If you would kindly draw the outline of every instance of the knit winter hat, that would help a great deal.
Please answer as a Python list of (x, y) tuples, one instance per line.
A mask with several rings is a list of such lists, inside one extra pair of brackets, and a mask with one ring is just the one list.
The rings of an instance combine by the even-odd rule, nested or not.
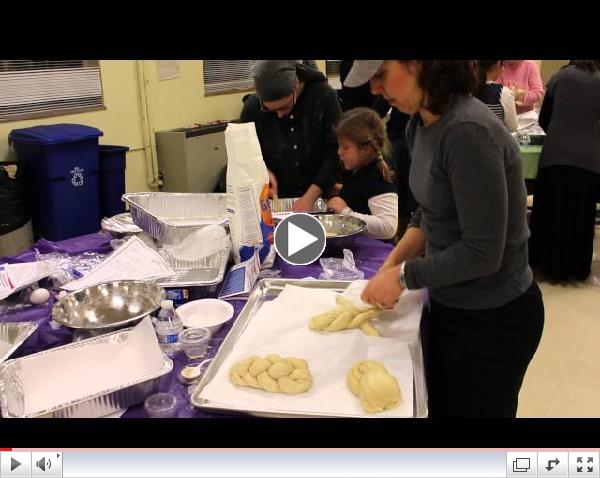
[(275, 101), (290, 95), (298, 81), (296, 67), (299, 62), (298, 60), (259, 60), (255, 65), (253, 75), (256, 91), (258, 96), (261, 101)]

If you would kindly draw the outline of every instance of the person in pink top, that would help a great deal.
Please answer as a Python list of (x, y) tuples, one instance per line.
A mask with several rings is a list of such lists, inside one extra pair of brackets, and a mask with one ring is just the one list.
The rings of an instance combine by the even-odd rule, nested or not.
[(536, 63), (531, 60), (508, 60), (499, 79), (500, 83), (513, 91), (515, 97), (517, 110), (518, 115), (533, 110), (535, 103), (542, 99), (544, 92), (544, 88), (539, 69)]

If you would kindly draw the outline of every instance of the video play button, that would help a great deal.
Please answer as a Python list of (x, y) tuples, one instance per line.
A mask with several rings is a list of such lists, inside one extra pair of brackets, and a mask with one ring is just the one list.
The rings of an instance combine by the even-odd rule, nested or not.
[(29, 478), (32, 476), (31, 467), (32, 462), (31, 458), (32, 452), (6, 452), (4, 451), (0, 453), (0, 475), (2, 478), (6, 477), (17, 478)]
[(302, 213), (297, 213), (291, 215), (284, 219), (277, 225), (274, 235), (274, 242), (277, 253), (287, 262), (293, 265), (307, 265), (317, 260), (324, 251), (326, 242), (326, 233), (324, 228), (320, 221), (308, 214)]

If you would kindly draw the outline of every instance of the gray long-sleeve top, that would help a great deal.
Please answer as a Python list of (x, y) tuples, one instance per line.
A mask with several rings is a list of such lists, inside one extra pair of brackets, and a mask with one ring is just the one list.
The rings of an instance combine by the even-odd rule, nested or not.
[(411, 223), (423, 231), (427, 239), (426, 256), (406, 262), (405, 277), (409, 289), (428, 287), (433, 299), (446, 306), (469, 309), (481, 309), (498, 307), (518, 297), (532, 284), (532, 273), (528, 263), (527, 241), (529, 234), (526, 218), (526, 192), (518, 146), (490, 109), (472, 97), (459, 96), (437, 122), (427, 127), (423, 125), (419, 115), (414, 115), (407, 126), (407, 142), (412, 160), (410, 172), (410, 186), (420, 206)]
[(600, 71), (592, 72), (586, 71), (575, 66), (568, 66), (557, 73), (551, 78), (547, 86), (547, 90), (539, 117), (539, 124), (547, 134), (540, 158), (539, 169), (556, 165), (568, 165), (596, 173), (600, 173)]

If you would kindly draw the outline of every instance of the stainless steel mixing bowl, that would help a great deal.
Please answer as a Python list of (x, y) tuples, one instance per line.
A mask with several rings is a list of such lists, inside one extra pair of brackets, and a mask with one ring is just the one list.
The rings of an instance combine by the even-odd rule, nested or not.
[(54, 321), (71, 328), (87, 330), (112, 329), (132, 324), (159, 308), (161, 302), (165, 297), (165, 290), (155, 283), (143, 281), (113, 281), (78, 290), (70, 293), (54, 305), (52, 313)]
[(339, 214), (314, 214), (314, 217), (318, 219), (322, 224), (326, 232), (326, 247), (325, 251), (329, 253), (339, 253), (345, 248), (351, 248), (356, 238), (366, 230), (366, 223), (361, 219), (351, 216), (347, 216)]

